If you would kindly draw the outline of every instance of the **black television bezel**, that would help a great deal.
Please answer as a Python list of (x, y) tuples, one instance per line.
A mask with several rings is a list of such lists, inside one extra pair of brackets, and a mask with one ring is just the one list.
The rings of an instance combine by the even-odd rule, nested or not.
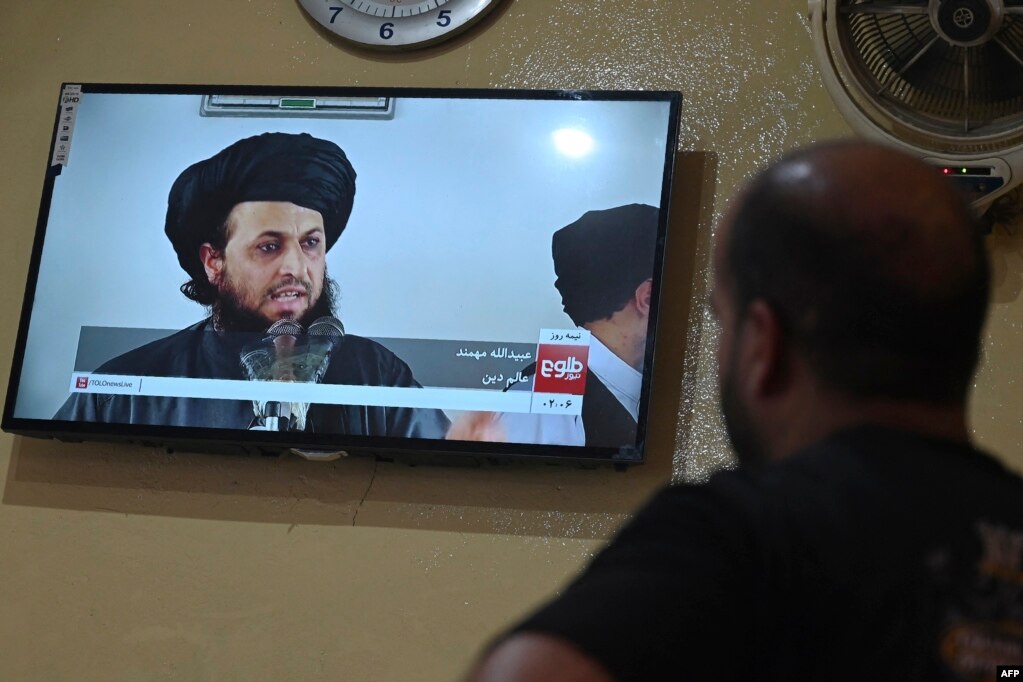
[(481, 458), (491, 461), (530, 460), (569, 463), (631, 465), (645, 461), (650, 402), (653, 392), (655, 346), (660, 315), (669, 212), (679, 132), (681, 93), (668, 91), (610, 90), (555, 90), (480, 88), (348, 87), (341, 86), (132, 84), (63, 82), (58, 95), (48, 160), (52, 159), (58, 133), (61, 108), (60, 95), (68, 84), (81, 86), (81, 93), (180, 95), (230, 94), (309, 96), (381, 96), (399, 98), (520, 99), (546, 100), (657, 101), (669, 103), (668, 125), (651, 300), (650, 330), (647, 341), (635, 447), (607, 447), (459, 441), (318, 433), (246, 431), (208, 427), (182, 427), (111, 423), (75, 422), (14, 417), (14, 409), (23, 370), (24, 357), (54, 185), (62, 167), (47, 165), (1, 426), (5, 433), (70, 442), (92, 441), (133, 443), (175, 449), (244, 454), (279, 454), (287, 452), (343, 453), (413, 461), (461, 461)]

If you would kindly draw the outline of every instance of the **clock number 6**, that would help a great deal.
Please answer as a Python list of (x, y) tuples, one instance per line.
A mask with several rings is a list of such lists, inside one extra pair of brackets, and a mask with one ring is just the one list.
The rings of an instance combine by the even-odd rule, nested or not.
[(451, 24), (450, 10), (440, 10), (436, 24), (441, 27), (445, 27)]
[(386, 40), (392, 38), (394, 34), (394, 24), (390, 22), (386, 22), (381, 25), (379, 32), (381, 38)]
[(332, 11), (333, 13), (330, 19), (330, 23), (333, 24), (338, 16), (343, 10), (343, 7), (328, 7), (328, 10)]

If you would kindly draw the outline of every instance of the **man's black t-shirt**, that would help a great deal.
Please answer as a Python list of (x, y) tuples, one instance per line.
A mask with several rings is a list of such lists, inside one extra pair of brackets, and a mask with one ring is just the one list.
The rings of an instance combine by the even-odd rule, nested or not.
[(865, 427), (838, 434), (776, 465), (717, 474), (706, 485), (669, 487), (654, 498), (558, 599), (515, 628), (562, 637), (598, 660), (620, 680), (993, 680), (997, 664), (1023, 663), (1023, 481), (988, 456), (964, 445), (926, 439), (907, 433)]

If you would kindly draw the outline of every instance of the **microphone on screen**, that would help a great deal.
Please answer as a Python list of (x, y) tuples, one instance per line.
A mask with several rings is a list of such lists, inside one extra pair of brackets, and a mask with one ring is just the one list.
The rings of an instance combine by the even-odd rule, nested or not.
[(282, 319), (273, 323), (267, 330), (267, 334), (271, 341), (274, 351), (274, 360), (272, 370), (272, 381), (296, 381), (296, 339), (304, 332), (300, 323), (290, 319)]
[[(304, 330), (301, 324), (291, 319), (282, 319), (273, 323), (267, 330), (267, 334), (273, 344), (274, 354), (271, 377), (273, 381), (286, 382), (293, 382), (301, 380), (298, 376), (303, 366), (300, 353), (296, 352), (296, 342)], [(284, 401), (272, 401), (263, 409), (270, 410), (273, 406), (273, 402), (277, 404), (276, 430), (273, 416), (268, 414), (267, 425), (268, 429), (281, 431), (296, 430), (304, 430), (306, 416), (309, 404)]]
[[(333, 316), (323, 316), (312, 322), (306, 331), (298, 321), (290, 319), (278, 320), (268, 327), (266, 334), (254, 347), (246, 348), (241, 354), (241, 362), (249, 380), (317, 383), (321, 381), (327, 370), (332, 356), (345, 337), (344, 325)], [(255, 417), (251, 428), (263, 430), (306, 430), (309, 402), (264, 401), (253, 400)]]
[(315, 368), (308, 380), (319, 383), (326, 371), (333, 353), (339, 345), (343, 342), (345, 335), (344, 327), (340, 320), (331, 316), (323, 316), (312, 322), (308, 328), (306, 342), (308, 350), (308, 361), (311, 367)]
[[(290, 319), (281, 319), (269, 326), (264, 337), (252, 347), (243, 350), (240, 359), (247, 378), (254, 381), (296, 381), (301, 368), (300, 358), (295, 351), (298, 338), (304, 331), (299, 323)], [(264, 430), (285, 431), (295, 429), (304, 429), (308, 404), (272, 400), (268, 401), (253, 399), (254, 418), (249, 430)]]

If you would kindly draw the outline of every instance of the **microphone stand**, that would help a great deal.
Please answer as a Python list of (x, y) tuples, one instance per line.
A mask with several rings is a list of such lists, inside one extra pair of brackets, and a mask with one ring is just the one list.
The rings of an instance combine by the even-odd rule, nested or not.
[[(324, 316), (310, 324), (307, 335), (299, 322), (288, 319), (278, 320), (267, 329), (267, 335), (255, 347), (243, 350), (240, 360), (249, 380), (318, 383), (324, 376), (334, 350), (344, 339), (345, 332), (342, 323), (334, 317)], [(263, 401), (253, 400), (254, 415), (249, 430), (289, 431), (307, 429), (308, 402)]]

